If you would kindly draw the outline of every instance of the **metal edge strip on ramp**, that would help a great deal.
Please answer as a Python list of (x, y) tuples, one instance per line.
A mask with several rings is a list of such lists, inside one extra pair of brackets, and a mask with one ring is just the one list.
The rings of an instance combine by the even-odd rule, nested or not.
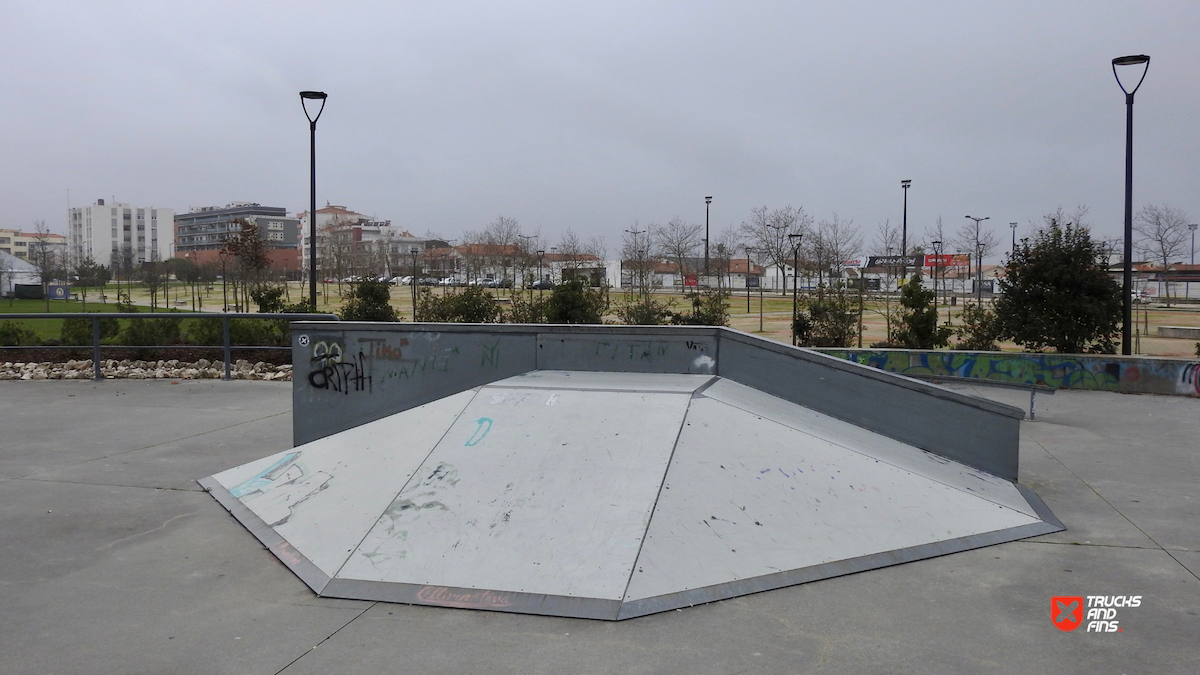
[(326, 587), (321, 596), (357, 600), (381, 601), (393, 603), (453, 608), (584, 619), (617, 620), (621, 606), (621, 600), (493, 590), (487, 589), (426, 585), (397, 582), (334, 578)]
[(1064, 528), (1055, 521), (1029, 524), (1001, 530), (871, 554), (864, 556), (694, 589), (631, 601), (624, 604), (616, 618), (622, 620), (796, 585), (956, 553), (1060, 531)]
[(275, 556), (318, 595), (322, 595), (330, 580), (328, 576), (225, 488), (211, 476), (195, 481), (200, 485)]

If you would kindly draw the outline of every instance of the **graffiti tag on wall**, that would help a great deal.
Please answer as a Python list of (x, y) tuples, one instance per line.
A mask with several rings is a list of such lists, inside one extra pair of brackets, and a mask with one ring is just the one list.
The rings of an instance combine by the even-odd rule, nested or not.
[(1104, 356), (1056, 354), (898, 350), (862, 350), (830, 349), (821, 351), (826, 354), (897, 374), (913, 376), (940, 376), (984, 379), (1020, 384), (1038, 384), (1057, 388), (1173, 394), (1200, 395), (1200, 363), (1161, 359), (1118, 359)]

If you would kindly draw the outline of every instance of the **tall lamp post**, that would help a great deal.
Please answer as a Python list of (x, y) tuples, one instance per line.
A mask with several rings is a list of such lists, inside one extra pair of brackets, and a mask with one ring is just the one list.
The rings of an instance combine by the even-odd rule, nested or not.
[(792, 233), (787, 235), (790, 244), (792, 244), (793, 252), (793, 309), (791, 330), (793, 347), (797, 345), (796, 325), (798, 306), (798, 255), (803, 236), (803, 234)]
[(981, 292), (982, 272), (982, 245), (980, 241), (980, 223), (991, 218), (985, 217), (980, 218), (967, 215), (966, 218), (975, 221), (975, 246), (977, 257), (976, 266), (978, 271), (976, 281), (976, 288), (977, 304), (981, 304), (982, 296)]
[[(1112, 59), (1112, 65), (1114, 76), (1126, 97), (1127, 119), (1125, 177), (1124, 246), (1122, 355), (1131, 355), (1132, 299), (1132, 186), (1133, 113), (1134, 95), (1147, 74), (1150, 57), (1146, 55), (1130, 55)], [(1129, 90), (1122, 81), (1117, 70), (1117, 66), (1135, 66), (1144, 65), (1143, 71), (1135, 86)]]
[(710, 273), (709, 268), (709, 239), (710, 235), (709, 230), (709, 206), (712, 200), (712, 196), (705, 196), (706, 210), (705, 239), (705, 256), (704, 267), (705, 283), (707, 284)]
[[(1195, 233), (1200, 224), (1193, 223), (1188, 225), (1188, 227), (1191, 232), (1191, 255), (1190, 264), (1194, 269), (1195, 263)], [(1188, 281), (1185, 287), (1185, 297), (1190, 299), (1190, 281)], [(1194, 274), (1195, 269), (1189, 271)]]
[(413, 261), (412, 266), (411, 287), (413, 311), (413, 317), (414, 323), (417, 319), (417, 277), (418, 273), (417, 266), (417, 258), (420, 250), (414, 246), (409, 251)]
[(907, 192), (911, 184), (912, 180), (902, 180), (901, 182), (904, 195), (904, 201), (902, 225), (902, 241), (901, 246), (902, 268), (902, 274), (901, 278), (906, 280), (907, 276), (907, 204)]
[(539, 293), (539, 298), (541, 298), (543, 294), (542, 264), (545, 253), (544, 249), (537, 250), (538, 262), (538, 282), (537, 282)]
[(976, 295), (977, 305), (982, 305), (982, 260), (984, 248), (984, 244), (980, 243), (976, 247), (977, 272), (976, 285)]
[(1012, 247), (1010, 253), (1010, 258), (1013, 252), (1015, 253), (1016, 230), (1018, 226), (1018, 222), (1010, 222), (1009, 225), (1012, 231)]
[[(310, 242), (309, 287), (309, 301), (313, 312), (317, 311), (317, 298), (316, 283), (317, 279), (316, 264), (316, 191), (315, 168), (315, 133), (317, 121), (322, 113), (327, 97), (326, 93), (318, 91), (301, 91), (302, 107), (310, 124), (310, 191), (309, 234)], [(320, 101), (320, 107), (314, 115), (310, 113), (307, 106), (309, 101)]]
[(935, 295), (934, 300), (935, 314), (938, 301), (938, 294), (939, 288), (938, 283), (939, 275), (938, 273), (941, 266), (941, 258), (943, 242), (940, 240), (935, 240), (931, 242), (935, 252), (934, 263), (934, 277)]

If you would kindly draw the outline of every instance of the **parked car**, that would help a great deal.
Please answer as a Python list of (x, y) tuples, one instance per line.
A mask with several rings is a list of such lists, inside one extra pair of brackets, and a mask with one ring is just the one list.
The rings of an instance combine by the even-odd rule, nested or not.
[(496, 281), (494, 287), (499, 288), (511, 288), (515, 285), (511, 278), (507, 278)]
[(418, 283), (422, 286), (435, 286), (439, 285), (439, 280), (435, 278), (431, 277), (426, 277), (420, 279)]
[(411, 285), (413, 279), (412, 275), (408, 275), (404, 276), (399, 276), (393, 277), (392, 282), (395, 285), (402, 286), (406, 286)]
[(539, 290), (554, 289), (554, 283), (548, 279), (541, 279), (533, 282), (530, 287), (535, 290)]

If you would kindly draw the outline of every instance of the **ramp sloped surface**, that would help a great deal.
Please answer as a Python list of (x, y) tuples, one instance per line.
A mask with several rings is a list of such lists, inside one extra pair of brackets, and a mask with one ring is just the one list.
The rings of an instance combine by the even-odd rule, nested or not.
[(1060, 530), (1036, 497), (1012, 483), (719, 377), (703, 375), (537, 371), (460, 393), (245, 465), (200, 481), (314, 590), (328, 596), (607, 619), (625, 618)]

